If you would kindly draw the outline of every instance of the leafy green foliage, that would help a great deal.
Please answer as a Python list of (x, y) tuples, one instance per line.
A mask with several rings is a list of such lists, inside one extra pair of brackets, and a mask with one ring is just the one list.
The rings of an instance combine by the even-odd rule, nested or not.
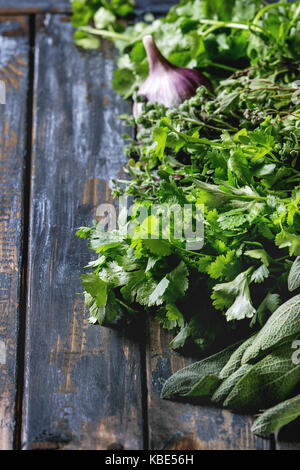
[(283, 400), (287, 399), (294, 390), (300, 379), (300, 365), (293, 364), (291, 356), (291, 343), (289, 342), (280, 348), (273, 351), (248, 371), (237, 383), (229, 394), (224, 403), (224, 406), (229, 408), (234, 411), (245, 412), (257, 412), (257, 410), (266, 408), (274, 405)]
[(251, 370), (253, 366), (248, 364), (244, 364), (227, 378), (221, 384), (215, 391), (211, 398), (212, 402), (222, 404), (226, 399), (235, 386), (245, 375), (247, 373)]
[[(293, 60), (299, 60), (299, 16), (298, 1), (291, 5), (280, 3), (280, 9), (276, 6), (265, 10), (260, 1), (242, 0), (183, 0), (177, 5), (171, 8), (167, 16), (154, 20), (151, 25), (146, 21), (136, 23), (125, 28), (117, 18), (124, 17), (132, 12), (133, 6), (132, 0), (73, 0), (73, 25), (80, 28), (81, 32), (87, 35), (87, 42), (75, 37), (78, 45), (85, 47), (98, 47), (97, 43), (90, 43), (90, 34), (112, 40), (121, 54), (115, 76), (114, 86), (122, 96), (127, 97), (133, 93), (135, 86), (141, 84), (149, 71), (141, 40), (146, 34), (152, 34), (164, 56), (177, 66), (202, 68), (207, 74), (211, 74), (212, 67), (217, 67), (218, 75), (222, 76), (223, 71), (235, 69), (265, 61), (274, 62), (284, 57)], [(223, 112), (231, 108), (239, 98), (234, 91), (225, 95), (219, 109)]]
[(291, 268), (288, 279), (288, 286), (290, 291), (293, 291), (299, 288), (300, 286), (300, 257), (297, 257), (294, 262)]
[[(150, 204), (176, 204), (182, 207), (187, 203), (204, 204), (204, 244), (201, 251), (189, 251), (185, 237), (175, 238), (176, 217), (171, 220), (170, 237), (152, 239), (148, 227), (158, 222), (150, 215), (137, 230), (123, 238), (117, 231), (106, 233), (98, 223), (91, 228), (82, 228), (77, 235), (88, 239), (89, 246), (100, 256), (88, 265), (117, 298), (119, 317), (127, 311), (130, 315), (141, 310), (155, 314), (164, 327), (174, 334), (172, 348), (180, 348), (191, 342), (203, 350), (215, 344), (223, 336), (239, 336), (246, 324), (257, 329), (265, 324), (280, 302), (287, 300), (287, 278), (293, 274), (291, 257), (298, 256), (300, 223), (299, 154), (300, 122), (290, 83), (299, 77), (295, 52), (287, 51), (292, 43), (288, 36), (298, 25), (295, 4), (283, 5), (276, 13), (284, 25), (290, 21), (294, 25), (280, 34), (280, 48), (276, 21), (272, 20), (276, 7), (262, 11), (260, 3), (244, 1), (223, 2), (184, 1), (172, 8), (167, 16), (151, 23), (139, 23), (124, 30), (114, 18), (118, 15), (115, 7), (85, 2), (97, 25), (111, 35), (120, 52), (115, 82), (120, 93), (128, 97), (147, 72), (147, 61), (141, 38), (146, 33), (153, 34), (161, 50), (175, 63), (187, 66), (202, 66), (217, 85), (214, 95), (201, 86), (196, 95), (173, 110), (154, 103), (144, 103), (138, 122), (140, 126), (137, 141), (131, 141), (125, 150), (129, 158), (127, 169), (131, 179), (115, 186), (115, 195), (127, 194), (149, 210)], [(237, 66), (248, 67), (235, 73), (211, 65), (215, 63), (231, 67), (238, 57), (244, 60)], [(215, 22), (220, 20), (238, 23), (221, 27)], [(199, 291), (208, 298), (199, 307)], [(253, 44), (258, 52), (254, 58)]]
[(73, 26), (79, 28), (74, 34), (74, 40), (77, 45), (86, 49), (97, 49), (100, 45), (99, 35), (98, 37), (82, 29), (83, 28), (92, 21), (98, 31), (108, 32), (110, 37), (115, 34), (119, 34), (123, 32), (125, 28), (117, 20), (117, 18), (124, 17), (131, 13), (134, 7), (134, 0), (71, 0), (73, 12), (72, 21)]
[(246, 349), (241, 362), (244, 363), (255, 360), (268, 350), (281, 344), (283, 341), (287, 340), (291, 337), (300, 333), (300, 294), (292, 298), (280, 306), (272, 315), (267, 322), (259, 332), (250, 346)]
[(235, 250), (228, 250), (225, 255), (221, 255), (217, 256), (215, 260), (207, 267), (207, 272), (212, 279), (228, 279), (232, 277), (232, 265), (234, 264), (235, 254)]
[(258, 308), (255, 315), (254, 320), (259, 322), (260, 326), (263, 326), (266, 322), (268, 317), (268, 313), (273, 313), (279, 306), (281, 302), (280, 296), (278, 294), (274, 294), (269, 291), (266, 296), (261, 303)]
[(226, 363), (237, 346), (237, 343), (216, 354), (200, 361), (192, 364), (177, 372), (169, 379), (165, 382), (162, 392), (162, 397), (167, 398), (171, 396), (193, 396), (210, 395), (213, 387), (214, 389), (220, 381), (218, 375)]
[(91, 273), (84, 275), (80, 277), (87, 293), (94, 298), (96, 303), (98, 307), (102, 307), (106, 304), (107, 300), (107, 284), (99, 278), (96, 274)]
[(270, 435), (274, 433), (284, 426), (291, 422), (300, 416), (300, 395), (295, 396), (295, 397), (280, 403), (274, 407), (266, 411), (257, 419), (252, 427), (252, 432), (260, 436), (266, 436)]
[[(162, 393), (162, 398), (169, 398), (175, 396), (196, 397), (209, 396), (212, 402), (220, 404), (237, 412), (253, 413), (274, 405), (279, 404), (267, 411), (254, 423), (253, 432), (264, 436), (276, 431), (282, 426), (297, 418), (300, 414), (299, 403), (299, 395), (282, 403), (278, 403), (291, 397), (300, 381), (300, 365), (293, 362), (291, 354), (293, 342), (289, 339), (279, 347), (275, 347), (271, 350), (266, 351), (264, 357), (257, 360), (256, 364), (241, 364), (244, 351), (254, 343), (257, 336), (255, 334), (243, 343), (228, 348), (215, 355), (193, 364), (177, 372), (166, 381)], [(224, 368), (220, 367), (223, 362)], [(274, 330), (277, 325), (273, 325)]]
[(72, 23), (75, 27), (85, 26), (91, 19), (94, 19), (96, 28), (102, 29), (111, 25), (115, 26), (114, 24), (117, 16), (124, 17), (131, 13), (134, 7), (134, 2), (130, 0), (108, 0), (110, 1), (102, 0), (71, 0), (73, 12)]
[[(105, 232), (99, 224), (78, 230), (78, 236), (86, 239), (98, 258), (87, 264), (94, 272), (83, 277), (85, 300), (90, 309), (92, 323), (114, 322), (125, 315), (133, 319), (135, 315), (152, 314), (174, 337), (170, 344), (175, 350), (191, 344), (203, 351), (213, 349), (226, 338), (227, 344), (237, 337), (248, 335), (251, 327), (253, 335), (244, 342), (175, 373), (164, 385), (163, 396), (210, 396), (212, 400), (237, 411), (255, 412), (289, 398), (300, 381), (300, 368), (291, 361), (291, 341), (299, 335), (299, 294), (289, 300), (289, 291), (299, 289), (300, 224), (300, 116), (293, 83), (299, 79), (300, 41), (300, 1), (263, 6), (260, 1), (240, 0), (183, 0), (169, 11), (166, 17), (154, 20), (150, 25), (146, 20), (126, 27), (119, 19), (132, 11), (132, 0), (73, 0), (73, 25), (80, 28), (75, 33), (75, 42), (86, 49), (99, 47), (101, 37), (113, 40), (119, 52), (113, 85), (116, 91), (126, 98), (133, 96), (142, 103), (142, 113), (138, 119), (138, 136), (127, 145), (129, 181), (116, 182), (115, 195), (132, 195), (137, 203), (149, 209), (152, 204), (175, 204), (182, 208), (187, 203), (204, 205), (204, 242), (201, 250), (189, 249), (186, 235), (175, 236), (176, 216), (172, 217), (169, 237), (151, 238), (149, 224), (159, 228), (158, 218), (148, 215), (133, 233)], [(148, 64), (141, 37), (151, 33), (163, 54), (175, 65), (202, 69), (215, 86), (214, 94), (200, 86), (196, 95), (173, 110), (135, 95), (135, 91), (148, 74)], [(254, 431), (263, 434), (272, 432), (298, 415), (298, 397), (268, 411), (255, 424)], [(136, 216), (132, 215), (127, 222), (136, 222)], [(197, 224), (196, 216), (191, 215), (192, 223)]]
[(256, 336), (256, 334), (250, 337), (245, 341), (235, 350), (226, 364), (219, 374), (221, 379), (226, 379), (228, 378), (238, 370), (241, 366), (241, 361), (245, 351), (253, 342)]
[(279, 233), (276, 237), (276, 245), (280, 247), (278, 248), (283, 248), (287, 247), (289, 248), (289, 252), (291, 256), (294, 255), (299, 256), (300, 254), (300, 239), (299, 235), (294, 234), (283, 230), (283, 231)]
[[(245, 349), (245, 344), (232, 346), (215, 355), (193, 364), (177, 372), (165, 383), (162, 393), (162, 398), (168, 398), (174, 396), (210, 396), (212, 401), (218, 403), (223, 403), (223, 406), (238, 412), (256, 412), (287, 398), (293, 393), (300, 380), (300, 366), (293, 363), (291, 355), (292, 344), (290, 340), (279, 348), (275, 348), (255, 364), (241, 364), (240, 360), (241, 356), (240, 352)], [(250, 339), (244, 343), (249, 344)], [(228, 371), (225, 375), (223, 371)]]
[(219, 309), (230, 307), (225, 314), (228, 320), (228, 321), (239, 320), (246, 318), (252, 318), (255, 313), (255, 310), (251, 302), (248, 280), (249, 269), (236, 277), (233, 281), (222, 284), (218, 284), (214, 286), (214, 293), (212, 294), (213, 304)]

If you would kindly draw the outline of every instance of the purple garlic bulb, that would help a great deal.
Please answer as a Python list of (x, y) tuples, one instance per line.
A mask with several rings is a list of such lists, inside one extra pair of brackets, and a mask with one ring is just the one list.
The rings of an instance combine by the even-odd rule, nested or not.
[[(175, 66), (168, 62), (158, 49), (152, 35), (144, 36), (143, 41), (149, 63), (149, 74), (146, 80), (138, 90), (138, 94), (144, 95), (150, 103), (156, 102), (163, 105), (168, 108), (178, 107), (184, 101), (195, 95), (198, 87), (202, 85), (212, 91), (212, 86), (209, 80), (198, 70)], [(142, 103), (134, 103), (133, 112), (135, 118), (141, 113)]]

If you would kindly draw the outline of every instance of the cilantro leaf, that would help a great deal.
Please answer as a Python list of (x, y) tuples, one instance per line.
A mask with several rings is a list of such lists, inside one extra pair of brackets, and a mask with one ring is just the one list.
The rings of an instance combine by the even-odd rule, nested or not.
[(188, 278), (189, 273), (186, 265), (182, 260), (179, 265), (172, 271), (165, 276), (169, 282), (167, 292), (167, 299), (172, 299), (173, 302), (177, 300), (178, 298), (183, 297), (188, 288), (189, 283)]
[(296, 256), (300, 256), (300, 236), (293, 233), (288, 232), (284, 230), (283, 230), (276, 236), (275, 241), (276, 245), (280, 248), (283, 248), (288, 247), (289, 249), (290, 256), (294, 255)]
[(93, 273), (89, 273), (81, 276), (81, 280), (86, 291), (89, 294), (94, 298), (98, 308), (102, 307), (106, 304), (107, 300), (107, 283), (100, 279), (97, 275)]
[(214, 285), (212, 297), (215, 307), (221, 309), (226, 308), (231, 305), (228, 309), (225, 314), (228, 321), (239, 320), (246, 318), (252, 318), (256, 311), (251, 302), (248, 280), (249, 270), (248, 270), (238, 275), (232, 282)]
[(230, 250), (224, 255), (220, 255), (216, 257), (215, 261), (210, 264), (207, 271), (211, 278), (216, 279), (226, 279), (228, 280), (231, 276), (234, 268), (236, 255), (234, 250)]

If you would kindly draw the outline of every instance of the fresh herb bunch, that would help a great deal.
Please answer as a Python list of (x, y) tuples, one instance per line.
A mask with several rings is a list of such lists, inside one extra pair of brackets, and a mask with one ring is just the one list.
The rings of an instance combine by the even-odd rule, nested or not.
[[(149, 231), (149, 217), (144, 221), (143, 233), (130, 233), (120, 237), (118, 233), (103, 233), (102, 225), (96, 224), (91, 228), (82, 228), (77, 234), (88, 239), (91, 247), (101, 256), (89, 265), (95, 272), (82, 277), (86, 292), (86, 302), (91, 308), (91, 322), (115, 321), (127, 311), (130, 317), (141, 308), (153, 311), (163, 326), (174, 333), (172, 348), (180, 348), (192, 342), (203, 350), (233, 339), (232, 332), (243, 335), (248, 328), (262, 326), (273, 311), (288, 297), (287, 280), (294, 257), (300, 256), (300, 192), (299, 151), (300, 125), (298, 103), (294, 83), (299, 77), (298, 62), (284, 42), (280, 51), (289, 51), (274, 61), (273, 46), (269, 50), (270, 63), (265, 56), (250, 66), (237, 72), (219, 83), (215, 95), (200, 86), (196, 95), (176, 109), (169, 109), (154, 103), (145, 103), (137, 122), (140, 127), (136, 140), (132, 140), (127, 147), (129, 181), (116, 182), (115, 195), (133, 195), (137, 204), (148, 207), (152, 204), (204, 204), (205, 210), (204, 248), (196, 253), (186, 249), (187, 240), (178, 240), (171, 236), (170, 240), (145, 239), (145, 232)], [(266, 8), (252, 12), (257, 26), (273, 17), (273, 9)], [(276, 7), (287, 20), (295, 10), (295, 5), (284, 4)], [(254, 25), (249, 23), (246, 32), (248, 40), (254, 34), (257, 40), (262, 40), (253, 31)], [(293, 16), (289, 34), (293, 36), (294, 25), (300, 25)], [(207, 6), (204, 2), (198, 5), (201, 15)], [(228, 35), (237, 35), (235, 26)], [(203, 302), (199, 306), (199, 290)], [(136, 99), (143, 102), (143, 97), (136, 95)]]
[[(267, 5), (247, 0), (210, 1), (206, 0), (183, 1), (165, 16), (151, 24), (137, 23), (125, 29), (115, 19), (101, 29), (83, 25), (80, 38), (93, 41), (99, 36), (113, 39), (120, 53), (113, 86), (120, 94), (144, 103), (138, 121), (137, 139), (130, 139), (126, 148), (128, 179), (115, 182), (115, 196), (134, 196), (135, 208), (124, 224), (132, 224), (130, 230), (107, 231), (96, 221), (92, 228), (83, 227), (77, 232), (99, 256), (87, 266), (94, 271), (82, 276), (86, 302), (90, 309), (92, 323), (114, 322), (120, 319), (131, 321), (143, 313), (154, 315), (163, 326), (174, 334), (171, 345), (174, 349), (194, 345), (201, 353), (234, 343), (234, 339), (249, 338), (177, 373), (166, 382), (162, 397), (183, 396), (210, 396), (212, 401), (238, 411), (255, 412), (274, 405), (256, 423), (253, 430), (262, 435), (273, 432), (300, 414), (299, 396), (289, 399), (299, 389), (300, 369), (291, 360), (293, 341), (299, 338), (300, 238), (300, 112), (298, 95), (300, 36), (300, 2)], [(195, 96), (173, 110), (147, 101), (135, 92), (148, 73), (148, 66), (141, 39), (145, 34), (152, 34), (163, 52), (174, 65), (202, 68), (216, 87), (213, 93), (200, 86)], [(174, 237), (175, 220), (173, 216), (169, 238), (151, 238), (153, 227), (160, 231), (157, 218), (146, 213), (141, 224), (140, 214), (154, 204), (169, 205), (204, 204), (204, 244), (201, 250), (187, 250), (187, 239)], [(89, 2), (80, 2), (89, 6), (89, 18), (81, 22), (85, 25), (96, 13)], [(131, 116), (121, 116), (131, 124), (136, 124)], [(101, 1), (100, 8), (112, 9)]]
[[(296, 295), (278, 308), (260, 331), (241, 343), (237, 343), (214, 355), (178, 371), (165, 382), (162, 391), (162, 398), (170, 398), (175, 396), (188, 397), (209, 397), (212, 402), (237, 412), (248, 413), (257, 413), (272, 406), (257, 419), (252, 428), (256, 434), (264, 436), (273, 433), (283, 426), (296, 419), (300, 414), (300, 370), (299, 351), (291, 355), (292, 351), (299, 346), (300, 322), (300, 295)], [(298, 286), (299, 284), (299, 270), (298, 272)]]
[[(138, 266), (133, 265), (128, 268), (128, 253), (120, 240), (118, 246), (105, 245), (99, 235), (100, 225), (81, 231), (81, 235), (89, 238), (93, 248), (101, 252), (101, 268), (96, 260), (96, 275), (111, 285), (111, 276), (119, 276), (114, 294), (123, 301), (149, 307), (160, 306), (157, 317), (164, 327), (178, 333), (172, 343), (172, 347), (182, 347), (189, 336), (199, 346), (205, 349), (224, 333), (225, 323), (215, 310), (221, 310), (230, 323), (249, 318), (251, 326), (257, 323), (262, 326), (268, 317), (288, 295), (287, 280), (294, 256), (300, 256), (300, 219), (299, 215), (300, 193), (299, 150), (300, 120), (294, 112), (296, 107), (290, 100), (290, 95), (295, 90), (278, 78), (275, 84), (271, 75), (266, 78), (251, 78), (256, 69), (245, 71), (243, 75), (222, 82), (215, 97), (201, 87), (195, 97), (187, 101), (176, 110), (168, 110), (161, 105), (146, 103), (144, 112), (137, 120), (144, 127), (126, 149), (130, 160), (127, 168), (131, 179), (119, 182), (115, 191), (116, 195), (132, 195), (138, 203), (148, 206), (150, 202), (184, 205), (188, 203), (205, 204), (205, 233), (203, 250), (192, 253), (185, 249), (186, 240), (145, 240), (136, 233), (126, 241)], [(174, 294), (168, 283), (171, 274), (177, 277), (177, 284), (182, 288)], [(210, 304), (199, 306), (199, 290), (206, 291)], [(138, 272), (140, 288), (136, 284), (136, 297), (132, 292), (130, 280), (135, 281)], [(126, 297), (127, 288), (118, 289), (129, 282), (130, 298)], [(120, 246), (125, 256), (125, 267), (120, 252)], [(92, 321), (100, 321), (96, 313)], [(149, 291), (144, 293), (148, 281)], [(291, 76), (296, 73), (291, 66)]]
[[(113, 85), (116, 91), (126, 98), (132, 95), (136, 86), (142, 84), (148, 73), (148, 64), (142, 40), (144, 36), (151, 34), (165, 57), (174, 65), (195, 68), (199, 67), (215, 80), (222, 78), (224, 74), (266, 61), (275, 64), (283, 58), (299, 61), (300, 55), (299, 15), (300, 9), (298, 1), (291, 3), (283, 1), (273, 5), (257, 0), (183, 0), (177, 5), (171, 8), (166, 16), (155, 20), (150, 23), (146, 21), (133, 24), (125, 28), (122, 18), (132, 11), (132, 0), (73, 0), (73, 25), (79, 28), (75, 34), (75, 40), (78, 45), (89, 48), (99, 48), (99, 37), (106, 38), (113, 41), (120, 54), (117, 63)], [(116, 22), (116, 16), (122, 17)]]
[(74, 40), (78, 46), (88, 49), (97, 49), (100, 45), (100, 39), (82, 30), (91, 20), (98, 31), (103, 31), (106, 38), (115, 39), (125, 30), (125, 26), (122, 22), (117, 20), (128, 16), (133, 11), (134, 5), (133, 0), (71, 0), (73, 13), (72, 18), (72, 25), (78, 28), (74, 35)]

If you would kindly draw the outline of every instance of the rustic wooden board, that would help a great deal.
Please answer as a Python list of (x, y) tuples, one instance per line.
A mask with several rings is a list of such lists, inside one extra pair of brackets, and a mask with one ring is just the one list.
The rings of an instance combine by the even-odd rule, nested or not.
[(1, 450), (12, 449), (16, 429), (15, 412), (17, 389), (17, 349), (19, 325), (19, 306), (21, 286), (22, 258), (22, 209), (23, 173), (26, 151), (26, 115), (28, 67), (28, 29), (27, 20), (23, 17), (0, 17), (0, 79), (5, 85), (6, 94), (1, 93), (0, 102), (6, 101), (5, 105), (0, 103), (0, 446)]
[[(70, 0), (0, 0), (0, 13), (44, 13), (48, 12), (55, 13), (70, 13), (72, 10)], [(168, 11), (170, 7), (178, 2), (175, 0), (165, 0), (161, 1), (157, 0), (136, 0), (136, 6), (135, 8), (138, 13), (142, 11), (149, 12), (162, 13)]]
[(83, 291), (79, 277), (90, 256), (85, 241), (75, 238), (75, 230), (82, 225), (90, 225), (99, 202), (111, 202), (110, 190), (107, 182), (120, 174), (124, 160), (122, 134), (124, 130), (116, 115), (128, 111), (128, 105), (111, 90), (111, 83), (114, 65), (114, 48), (109, 44), (103, 44), (102, 51), (85, 52), (76, 48), (73, 43), (71, 27), (66, 17), (58, 15), (37, 18), (35, 58), (34, 112), (32, 171), (32, 197), (30, 230), (28, 307), (24, 404), (23, 449), (51, 448), (60, 449), (101, 449), (114, 448), (139, 449), (143, 447), (143, 431), (139, 343), (126, 337), (126, 332), (89, 325), (82, 297), (76, 294)]
[(0, 0), (0, 13), (14, 13), (18, 12), (25, 13), (31, 13), (54, 12), (71, 12), (71, 5), (70, 0), (7, 0)]
[(135, 5), (135, 10), (137, 13), (142, 12), (150, 12), (159, 14), (160, 13), (162, 14), (168, 12), (168, 11), (171, 7), (171, 6), (175, 5), (180, 2), (179, 1), (173, 0), (162, 0), (164, 1), (156, 0), (135, 0), (136, 6)]
[(159, 450), (165, 449), (180, 450), (269, 450), (272, 442), (255, 437), (251, 432), (252, 418), (233, 414), (226, 410), (205, 406), (194, 405), (186, 403), (173, 402), (168, 400), (161, 400), (160, 395), (163, 381), (170, 377), (173, 373), (189, 364), (190, 361), (171, 350), (169, 346), (170, 336), (153, 321), (150, 324), (150, 345), (147, 352), (147, 377), (149, 394), (148, 405), (150, 449)]

